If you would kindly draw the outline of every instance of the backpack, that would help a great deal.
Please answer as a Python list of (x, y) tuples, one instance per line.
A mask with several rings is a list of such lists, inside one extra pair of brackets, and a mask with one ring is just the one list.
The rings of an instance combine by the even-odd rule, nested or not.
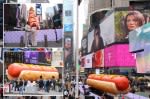
[(68, 95), (68, 91), (66, 89), (64, 92), (64, 95), (68, 96), (66, 95)]

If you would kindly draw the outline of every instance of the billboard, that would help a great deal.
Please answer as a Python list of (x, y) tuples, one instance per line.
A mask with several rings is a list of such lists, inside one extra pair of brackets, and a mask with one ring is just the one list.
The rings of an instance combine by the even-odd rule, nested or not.
[(106, 67), (135, 67), (136, 65), (136, 63), (135, 54), (129, 52), (129, 45), (127, 44), (116, 44), (111, 46), (110, 46), (104, 49), (104, 54), (105, 60), (104, 58), (104, 63)]
[(150, 73), (150, 44), (146, 44), (148, 45), (145, 45), (144, 49), (144, 53), (145, 67), (145, 73)]
[(42, 15), (42, 8), (41, 4), (36, 4), (36, 15)]
[(98, 11), (92, 14), (90, 18), (91, 18), (91, 26), (89, 30), (88, 37), (88, 53), (95, 52), (101, 49), (104, 49), (104, 45), (105, 46), (114, 42), (115, 39), (114, 34), (115, 33), (114, 26), (114, 14), (113, 10), (104, 9), (100, 11)]
[(73, 0), (64, 0), (64, 1), (63, 5), (64, 3), (63, 8), (63, 15), (66, 17), (63, 17), (64, 28), (64, 32), (72, 32), (73, 30)]
[[(115, 19), (115, 41), (117, 42), (124, 43), (128, 43), (129, 41), (129, 32), (130, 32), (140, 27), (149, 22), (149, 20), (150, 10), (148, 9), (134, 10), (136, 9), (132, 10), (128, 9), (130, 8), (116, 8), (115, 11), (115, 17), (114, 15)], [(135, 32), (134, 34), (136, 34)]]
[(149, 62), (150, 58), (150, 44), (146, 44), (144, 47), (144, 51), (142, 52), (140, 52), (136, 53), (136, 58), (137, 72), (140, 73), (150, 73), (150, 60)]
[(92, 68), (92, 60), (93, 54), (89, 54), (89, 55), (84, 56), (81, 61), (83, 61), (80, 63), (84, 64), (84, 66), (83, 64), (84, 68)]
[(144, 48), (145, 44), (150, 43), (150, 33), (149, 35), (150, 29), (150, 23), (146, 23), (148, 24), (145, 24), (142, 26), (130, 32), (129, 33), (129, 44), (130, 52), (136, 52), (140, 50), (144, 50)]
[(38, 64), (38, 54), (40, 53), (33, 51), (25, 51), (24, 54), (25, 59), (25, 63), (36, 64)]
[(64, 44), (65, 42), (64, 47), (64, 56), (65, 64), (69, 64), (67, 63), (71, 64), (72, 62), (73, 57), (71, 56), (73, 55), (72, 44), (73, 41), (71, 40), (73, 40), (72, 37), (67, 36), (66, 38), (65, 36)]
[(52, 57), (52, 53), (50, 52), (45, 52), (31, 51), (25, 51), (24, 54), (25, 63), (34, 64), (45, 64), (50, 65), (51, 63)]
[(86, 36), (82, 38), (81, 43), (81, 48), (82, 56), (87, 54), (88, 52), (88, 40), (87, 36)]
[(93, 34), (94, 36), (94, 30), (88, 33), (88, 47), (87, 45), (88, 49), (88, 53), (93, 52), (91, 50), (92, 46), (92, 42), (94, 39)]
[(100, 24), (101, 35), (103, 39), (104, 46), (105, 46), (114, 42), (115, 42), (115, 29), (114, 24), (115, 24), (114, 20), (115, 22), (114, 17), (114, 12), (112, 12), (108, 13), (105, 17), (105, 18)]
[(38, 52), (38, 64), (49, 64), (50, 66), (52, 59), (52, 52)]
[(64, 65), (60, 63), (63, 63), (63, 53), (62, 49), (60, 49), (55, 51), (52, 53), (52, 66), (55, 66), (60, 67)]
[(98, 50), (100, 51), (96, 51), (93, 55), (92, 60), (92, 66), (93, 68), (97, 68), (104, 67), (104, 50)]
[(137, 73), (145, 73), (145, 65), (144, 56), (144, 52), (140, 52), (136, 53), (136, 63)]

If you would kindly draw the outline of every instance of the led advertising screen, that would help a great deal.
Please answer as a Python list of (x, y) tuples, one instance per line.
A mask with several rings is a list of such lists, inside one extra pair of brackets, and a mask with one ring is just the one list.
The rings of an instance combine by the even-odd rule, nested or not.
[(145, 44), (150, 43), (150, 32), (149, 34), (150, 30), (150, 23), (148, 23), (130, 32), (129, 33), (129, 44), (130, 52), (136, 52), (140, 50), (144, 50), (144, 48)]
[(52, 66), (55, 66), (60, 67), (64, 65), (60, 63), (64, 62), (63, 61), (63, 49), (58, 49), (60, 50), (53, 51), (52, 56)]
[(104, 54), (103, 50), (100, 50), (98, 51), (93, 54), (92, 61), (92, 67), (95, 68), (104, 67)]
[(25, 59), (25, 63), (36, 64), (38, 64), (38, 55), (39, 53), (35, 51), (25, 51), (24, 54)]
[(81, 60), (82, 62), (81, 63), (84, 67), (85, 68), (92, 68), (92, 60), (93, 54), (88, 54), (90, 55), (87, 55), (81, 58), (83, 59)]
[(65, 64), (69, 64), (67, 63), (71, 64), (72, 62), (73, 56), (72, 58), (73, 53), (72, 48), (72, 37), (68, 37), (70, 36), (66, 37), (65, 36), (64, 44), (65, 42), (64, 47), (64, 56)]
[(101, 49), (104, 49), (104, 45), (105, 46), (114, 42), (115, 39), (114, 34), (115, 33), (114, 30), (115, 32), (114, 27), (114, 12), (111, 10), (104, 10), (96, 12), (95, 13), (91, 15), (91, 26), (89, 30), (88, 37), (88, 53), (95, 52)]
[(50, 66), (52, 59), (52, 53), (50, 52), (38, 52), (38, 64), (47, 64), (48, 65), (49, 64)]
[(103, 39), (104, 46), (105, 46), (114, 42), (115, 40), (115, 33), (114, 35), (115, 31), (114, 23), (115, 25), (114, 18), (114, 12), (111, 12), (107, 15), (106, 15), (105, 19), (100, 23), (100, 27), (101, 35)]
[(50, 52), (45, 52), (31, 51), (25, 51), (24, 54), (25, 59), (25, 63), (34, 64), (47, 64), (48, 65), (49, 64), (50, 66), (52, 58), (52, 53)]
[(136, 53), (136, 63), (137, 73), (145, 73), (145, 65), (144, 56), (144, 52), (140, 52)]
[(88, 47), (87, 45), (88, 49), (88, 53), (93, 52), (91, 51), (92, 47), (92, 42), (94, 39), (94, 30), (88, 33)]
[(150, 44), (146, 44), (148, 45), (145, 45), (144, 49), (144, 53), (145, 67), (145, 73), (150, 73)]
[(150, 9), (149, 11), (148, 9), (140, 10), (141, 11), (134, 9), (136, 10), (130, 10), (129, 12), (129, 8), (116, 8), (115, 11), (115, 40), (116, 42), (127, 43), (129, 42), (129, 32), (130, 32), (140, 27), (149, 22)]
[(82, 56), (87, 54), (88, 50), (88, 41), (87, 36), (86, 36), (82, 38), (81, 44), (81, 48)]
[(73, 30), (73, 0), (64, 0), (64, 1), (63, 5), (64, 3), (63, 8), (63, 12), (65, 17), (63, 17), (64, 28), (64, 32), (72, 32)]
[(113, 45), (104, 49), (104, 54), (105, 60), (104, 58), (104, 63), (106, 67), (135, 67), (136, 65), (136, 63), (135, 54), (129, 52), (129, 45), (127, 44), (116, 44), (114, 45)]
[(144, 51), (142, 52), (140, 52), (136, 53), (136, 58), (137, 72), (140, 73), (150, 73), (150, 44), (146, 44), (144, 47)]

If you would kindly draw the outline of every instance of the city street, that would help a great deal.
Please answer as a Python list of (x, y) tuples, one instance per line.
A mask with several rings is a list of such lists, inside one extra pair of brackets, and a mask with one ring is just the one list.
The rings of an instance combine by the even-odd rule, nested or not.
[[(31, 93), (26, 92), (26, 94), (24, 91), (23, 95), (27, 96), (30, 95), (28, 96), (33, 95), (50, 95), (48, 96), (57, 95), (62, 96), (64, 94), (62, 92), (58, 92), (53, 90), (50, 90), (48, 94), (48, 92), (40, 91), (35, 92)], [(22, 96), (22, 94), (19, 94), (18, 90), (17, 92), (11, 93), (5, 93), (4, 97), (5, 96), (18, 96), (18, 95)]]
[(49, 3), (49, 0), (31, 0), (31, 3)]
[[(62, 39), (60, 40), (56, 41), (58, 42), (54, 41), (48, 41), (48, 44), (47, 42), (48, 47), (61, 47), (62, 45)], [(20, 47), (20, 43), (5, 43), (4, 45), (8, 47)], [(45, 42), (38, 42), (37, 45), (37, 47), (45, 47)], [(23, 45), (22, 47), (24, 47)], [(32, 47), (32, 46), (31, 45), (31, 47)]]

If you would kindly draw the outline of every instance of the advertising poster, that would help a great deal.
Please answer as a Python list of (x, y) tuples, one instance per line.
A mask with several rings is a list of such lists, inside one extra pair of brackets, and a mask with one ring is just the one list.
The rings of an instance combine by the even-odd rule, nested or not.
[(93, 68), (97, 68), (104, 67), (104, 50), (100, 50), (98, 51), (93, 54), (92, 61), (92, 66)]
[(145, 73), (150, 73), (150, 44), (146, 44), (148, 45), (145, 45), (144, 49), (144, 53), (145, 67)]
[(63, 53), (62, 49), (57, 49), (59, 50), (53, 51), (52, 56), (52, 64), (50, 65), (60, 67), (64, 65), (60, 63), (64, 62), (63, 61)]
[(137, 73), (145, 73), (145, 65), (144, 52), (139, 52), (137, 53), (136, 54), (136, 63)]
[(129, 33), (129, 44), (130, 52), (137, 52), (141, 50), (145, 50), (144, 49), (145, 44), (150, 43), (150, 38), (149, 40), (150, 36), (150, 32), (149, 34), (150, 30), (150, 23), (146, 23), (148, 24), (145, 24), (142, 26), (130, 32)]
[(38, 52), (30, 51), (26, 51), (25, 53), (24, 51), (25, 63), (34, 64), (38, 64), (38, 57), (39, 53)]
[(135, 67), (136, 65), (136, 60), (135, 55), (134, 53), (130, 53), (129, 50), (129, 45), (127, 44), (116, 44), (114, 45), (113, 45), (104, 49), (104, 53), (105, 57), (104, 55), (105, 66), (108, 67)]
[(42, 8), (41, 4), (36, 4), (36, 15), (42, 15)]
[(89, 30), (88, 37), (88, 53), (95, 52), (101, 49), (104, 49), (105, 46), (110, 44), (114, 42), (115, 39), (114, 34), (115, 36), (114, 32), (115, 34), (114, 21), (114, 14), (113, 10), (107, 9), (108, 10), (103, 9), (105, 10), (98, 11), (92, 14), (90, 18), (91, 18), (91, 24), (92, 24)]
[(81, 44), (81, 48), (82, 56), (87, 54), (88, 52), (88, 40), (87, 36), (86, 36), (82, 38)]
[(116, 42), (125, 43), (129, 43), (129, 39), (130, 37), (129, 33), (133, 34), (131, 35), (132, 37), (134, 36), (136, 37), (134, 38), (135, 40), (138, 34), (136, 35), (137, 34), (130, 31), (132, 31), (143, 26), (145, 24), (149, 22), (150, 9), (149, 11), (149, 9), (139, 10), (130, 10), (129, 12), (129, 8), (116, 8), (115, 11), (115, 40)]
[(93, 65), (92, 61), (93, 62), (92, 60), (93, 54), (89, 54), (89, 55), (84, 56), (83, 61), (84, 59), (84, 68), (92, 68), (92, 63)]
[(115, 24), (114, 20), (115, 22), (114, 17), (114, 12), (109, 11), (111, 12), (106, 15), (104, 20), (100, 23), (100, 27), (101, 35), (103, 39), (104, 46), (108, 45), (114, 42), (115, 42), (115, 27), (114, 24)]
[(38, 52), (38, 62), (39, 60), (38, 64), (44, 64), (44, 63), (48, 65), (48, 64), (51, 65), (52, 57), (52, 52)]
[(88, 53), (93, 52), (91, 51), (92, 47), (92, 42), (94, 39), (93, 35), (94, 37), (94, 30), (88, 33)]
[(71, 64), (72, 62), (72, 57), (73, 59), (72, 54), (73, 54), (72, 47), (72, 37), (65, 37), (64, 44), (65, 42), (64, 47), (64, 56), (65, 64)]
[(72, 32), (73, 30), (73, 0), (64, 0), (64, 4), (63, 2), (64, 6), (63, 4), (64, 9), (63, 13), (64, 17), (63, 18), (64, 28), (64, 32)]

